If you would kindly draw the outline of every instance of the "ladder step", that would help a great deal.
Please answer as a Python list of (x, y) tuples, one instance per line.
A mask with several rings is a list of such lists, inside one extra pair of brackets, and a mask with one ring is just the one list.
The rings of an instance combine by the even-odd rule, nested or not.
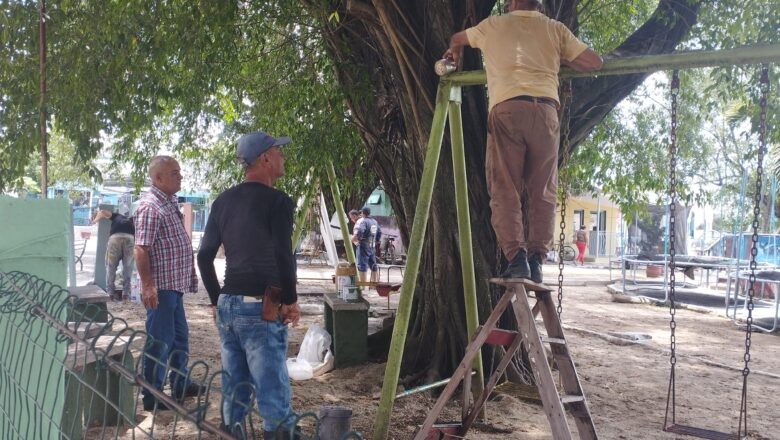
[(585, 397), (581, 395), (570, 395), (566, 394), (561, 396), (561, 402), (564, 404), (570, 404), (574, 403), (583, 402), (585, 399)]
[(462, 424), (458, 422), (454, 422), (450, 423), (444, 423), (434, 424), (428, 432), (425, 438), (427, 440), (437, 440), (451, 438), (458, 435), (462, 428)]
[(551, 344), (562, 345), (566, 345), (566, 343), (565, 339), (561, 338), (556, 338), (548, 337), (543, 335), (541, 338), (542, 342)]
[(500, 329), (493, 329), (489, 333), (485, 343), (496, 346), (507, 346), (511, 345), (518, 336), (518, 332)]
[(526, 291), (531, 292), (552, 292), (552, 289), (544, 284), (536, 283), (530, 280), (522, 278), (490, 278), (490, 283), (501, 285), (507, 287), (513, 287), (519, 284), (524, 287)]

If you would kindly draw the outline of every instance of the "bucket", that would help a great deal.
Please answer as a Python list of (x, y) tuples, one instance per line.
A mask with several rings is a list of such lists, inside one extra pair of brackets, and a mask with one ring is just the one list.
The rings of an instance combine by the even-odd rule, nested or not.
[(339, 406), (321, 406), (319, 412), (319, 424), (315, 440), (339, 440), (346, 434), (351, 431), (351, 423), (352, 411), (350, 408)]
[(360, 288), (356, 286), (344, 286), (339, 294), (339, 298), (345, 301), (350, 302), (356, 302), (360, 300)]

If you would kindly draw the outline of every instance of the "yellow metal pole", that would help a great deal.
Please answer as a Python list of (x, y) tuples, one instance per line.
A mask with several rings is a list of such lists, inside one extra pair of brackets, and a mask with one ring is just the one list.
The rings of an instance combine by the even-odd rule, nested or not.
[(422, 178), (414, 216), (409, 249), (407, 249), (407, 263), (402, 285), (384, 377), (379, 406), (374, 425), (374, 440), (386, 440), (399, 376), (403, 350), (406, 339), (415, 286), (419, 270), (424, 238), (428, 222), (432, 197), (441, 149), (447, 113), (450, 90), (449, 83), (440, 82), (437, 93), (436, 104), (427, 149)]

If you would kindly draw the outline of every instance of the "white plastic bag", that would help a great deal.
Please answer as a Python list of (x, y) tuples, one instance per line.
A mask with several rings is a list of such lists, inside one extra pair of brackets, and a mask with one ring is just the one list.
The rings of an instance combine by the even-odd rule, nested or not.
[(316, 324), (312, 324), (308, 329), (303, 339), (297, 359), (306, 361), (313, 365), (321, 363), (325, 360), (326, 353), (328, 352), (331, 344), (331, 337), (329, 333)]
[(293, 380), (301, 381), (311, 379), (313, 376), (313, 370), (311, 365), (305, 360), (294, 358), (287, 358), (286, 364), (288, 372), (288, 376)]
[(308, 329), (305, 335), (300, 348), (299, 353), (296, 358), (288, 358), (286, 362), (289, 377), (294, 380), (307, 380), (320, 375), (333, 369), (333, 357), (330, 351), (331, 337), (329, 333), (316, 324), (312, 324)]

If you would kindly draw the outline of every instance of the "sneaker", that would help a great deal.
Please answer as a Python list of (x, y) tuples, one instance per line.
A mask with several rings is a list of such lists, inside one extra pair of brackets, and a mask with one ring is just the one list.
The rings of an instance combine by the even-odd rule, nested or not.
[(527, 254), (525, 250), (520, 250), (509, 263), (505, 271), (501, 273), (500, 278), (530, 278), (531, 274), (527, 257)]
[(530, 277), (527, 277), (533, 282), (541, 284), (543, 282), (542, 263), (542, 258), (541, 254), (537, 253), (533, 253), (528, 259), (528, 265), (530, 272)]
[(143, 407), (145, 411), (167, 411), (171, 409), (163, 402), (156, 399), (154, 399), (150, 401), (144, 400), (143, 403)]
[(201, 395), (205, 393), (207, 387), (194, 383), (190, 383), (189, 385), (179, 392), (175, 393), (173, 397), (178, 400), (181, 400), (187, 397), (192, 397)]

